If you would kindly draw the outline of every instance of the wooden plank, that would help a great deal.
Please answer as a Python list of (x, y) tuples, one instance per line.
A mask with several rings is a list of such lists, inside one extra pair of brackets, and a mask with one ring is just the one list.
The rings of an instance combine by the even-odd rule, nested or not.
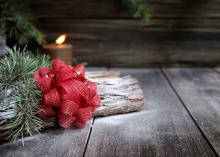
[(220, 104), (219, 106), (220, 100), (219, 96), (220, 90), (220, 75), (210, 69), (198, 68), (200, 69), (186, 69), (188, 68), (181, 69), (174, 68), (170, 69), (164, 69), (165, 72), (171, 83), (179, 95), (192, 116), (209, 141), (212, 146), (216, 152), (220, 155)]
[(220, 47), (219, 43), (220, 31), (219, 33), (220, 20), (211, 21), (209, 20), (184, 20), (179, 23), (175, 23), (175, 21), (170, 20), (159, 20), (146, 22), (135, 20), (59, 20), (59, 22), (55, 20), (47, 21), (42, 20), (42, 28), (47, 34), (48, 41), (54, 41), (57, 36), (65, 31), (68, 35), (68, 41), (74, 45), (74, 55), (80, 63), (86, 61), (89, 65), (102, 66), (104, 65), (109, 66), (125, 66), (140, 67), (161, 64), (159, 65), (170, 64), (202, 64), (206, 65), (213, 64), (220, 64), (220, 55), (219, 51)]
[(96, 118), (94, 123), (85, 155), (87, 157), (106, 157), (119, 156), (123, 157), (136, 156), (190, 156), (196, 157), (207, 156), (215, 156), (207, 143), (174, 93), (169, 86), (167, 82), (158, 69), (126, 69), (122, 72), (126, 74), (131, 74), (139, 80), (145, 95), (145, 111), (102, 118)]
[[(42, 18), (131, 18), (132, 14), (130, 10), (123, 6), (120, 0), (102, 0), (101, 4), (99, 0), (67, 0), (63, 1), (57, 0), (31, 0), (33, 1), (25, 0), (30, 6), (32, 11), (37, 17)], [(150, 9), (152, 13), (153, 18), (196, 18), (201, 17), (206, 18), (215, 17), (219, 18), (220, 14), (219, 10), (220, 8), (220, 4), (218, 0), (196, 0), (192, 1), (186, 0), (165, 0), (167, 1), (159, 0), (146, 0), (147, 4)]]
[(20, 140), (14, 143), (5, 143), (0, 145), (0, 157), (40, 157), (44, 156), (51, 157), (82, 157), (85, 148), (88, 135), (90, 130), (90, 126), (91, 122), (90, 123), (85, 129), (79, 129), (73, 128), (69, 129), (53, 128), (49, 130), (44, 131), (41, 135), (35, 136), (37, 138), (35, 139), (26, 136), (24, 140), (25, 144), (23, 147)]
[(137, 20), (131, 19), (132, 15), (131, 11), (127, 8), (123, 6), (119, 0), (103, 0), (101, 4), (99, 0), (67, 0), (63, 1), (57, 0), (46, 0), (30, 1), (26, 0), (34, 14), (39, 20), (39, 25), (46, 34), (49, 42), (54, 41), (56, 37), (62, 33), (69, 33), (69, 42), (75, 46), (74, 54), (79, 62), (88, 62), (89, 65), (95, 66), (99, 66), (103, 65), (107, 66), (136, 67), (153, 66), (157, 65), (161, 66), (173, 64), (182, 65), (190, 64), (194, 66), (201, 65), (208, 66), (219, 65), (220, 61), (219, 47), (220, 33), (219, 29), (220, 21), (220, 2), (217, 0), (197, 0), (193, 1), (185, 0), (147, 0), (147, 4), (152, 12), (152, 19), (149, 21)]
[[(55, 34), (56, 33), (71, 33), (75, 32), (74, 34), (76, 39), (84, 37), (85, 38), (94, 40), (99, 38), (103, 40), (108, 40), (111, 36), (102, 36), (113, 32), (114, 31), (121, 31), (120, 37), (125, 33), (133, 33), (134, 35), (138, 35), (146, 40), (162, 40), (168, 37), (162, 34), (160, 37), (144, 36), (140, 33), (149, 32), (161, 32), (159, 33), (167, 32), (172, 33), (178, 32), (203, 33), (219, 33), (220, 19), (183, 19), (179, 20), (171, 19), (154, 19), (146, 21), (142, 20), (129, 20), (123, 19), (119, 20), (115, 19), (91, 19), (93, 20), (87, 19), (41, 19), (39, 22), (41, 29), (46, 32)], [(190, 37), (193, 37), (194, 33), (191, 36), (182, 34), (181, 38), (176, 40), (186, 40)], [(208, 39), (196, 37), (201, 41)], [(169, 40), (173, 39), (174, 40), (175, 38), (169, 35)], [(129, 41), (129, 38), (125, 39)], [(215, 38), (210, 38), (213, 40)], [(129, 34), (126, 35), (129, 37)]]
[(2, 20), (0, 18), (0, 57), (4, 52), (4, 50), (6, 46), (6, 38), (4, 32), (5, 34), (4, 29), (4, 24)]
[(215, 67), (214, 70), (219, 73), (220, 73), (220, 67)]

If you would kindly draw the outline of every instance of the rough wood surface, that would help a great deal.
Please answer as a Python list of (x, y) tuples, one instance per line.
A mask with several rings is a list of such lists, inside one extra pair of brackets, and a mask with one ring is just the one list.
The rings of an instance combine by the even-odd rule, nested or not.
[[(127, 8), (123, 6), (120, 0), (102, 0), (101, 4), (99, 0), (67, 0), (63, 1), (57, 0), (56, 1), (52, 0), (25, 0), (30, 6), (33, 13), (39, 18), (80, 18), (84, 19), (93, 18), (99, 18), (97, 19), (104, 18), (132, 18), (132, 13)], [(220, 16), (220, 12), (219, 11), (220, 5), (218, 0), (196, 0), (192, 1), (188, 0), (146, 0), (147, 3), (151, 11), (154, 18), (196, 18), (200, 17), (207, 18), (211, 18), (215, 17), (216, 18)]]
[(144, 111), (122, 115), (118, 115), (101, 118), (95, 118), (95, 119), (85, 155), (87, 157), (110, 157), (114, 156), (121, 157), (151, 157), (155, 156), (162, 157), (187, 157), (185, 156), (198, 157), (204, 156), (208, 157), (215, 156), (208, 144), (177, 97), (170, 87), (166, 80), (162, 75), (158, 69), (126, 69), (121, 71), (126, 74), (131, 74), (140, 81), (140, 84), (144, 91), (145, 101)]
[(146, 0), (148, 6), (151, 12), (152, 17), (150, 21), (133, 19), (131, 10), (121, 4), (121, 0), (102, 0), (102, 3), (98, 0), (67, 0), (63, 1), (57, 0), (26, 0), (30, 6), (33, 13), (39, 20), (39, 26), (45, 33), (49, 42), (55, 40), (60, 34), (67, 33), (69, 37), (68, 41), (74, 45), (74, 54), (79, 62), (88, 62), (89, 65), (96, 66), (134, 67), (170, 65), (199, 65), (212, 66), (220, 63), (219, 47), (220, 35), (219, 29), (220, 21), (220, 5), (219, 0), (158, 0)]
[[(89, 157), (110, 157), (115, 156), (120, 157), (149, 157), (201, 157), (215, 157), (219, 155), (214, 153), (207, 141), (207, 137), (212, 134), (219, 131), (218, 125), (219, 123), (217, 119), (213, 120), (212, 117), (218, 118), (220, 112), (218, 106), (219, 87), (220, 77), (215, 72), (205, 69), (203, 73), (202, 70), (196, 72), (191, 70), (189, 72), (182, 70), (181, 75), (171, 75), (178, 77), (179, 84), (175, 83), (178, 93), (184, 93), (189, 97), (191, 105), (195, 103), (197, 98), (198, 103), (194, 106), (196, 110), (191, 110), (197, 118), (193, 119), (173, 90), (159, 69), (120, 69), (121, 74), (130, 75), (140, 81), (140, 85), (144, 92), (145, 100), (144, 111), (126, 114), (95, 118), (95, 120), (90, 122), (86, 129), (77, 129), (73, 128), (69, 129), (53, 128), (46, 130), (40, 135), (36, 136), (37, 140), (29, 137), (25, 137), (25, 146), (22, 147), (20, 142), (0, 144), (0, 157), (74, 157), (80, 157), (84, 156)], [(202, 125), (211, 132), (208, 134), (202, 129), (198, 128), (199, 117), (204, 114), (203, 121), (206, 122)], [(195, 97), (194, 102), (191, 102), (193, 95), (190, 91), (195, 87), (195, 92), (196, 96), (200, 93), (199, 97)], [(207, 100), (207, 106), (205, 111), (203, 101), (205, 97)], [(206, 119), (211, 119), (214, 125), (208, 125)], [(214, 138), (218, 141), (218, 134), (214, 134)], [(190, 97), (186, 92), (191, 93)], [(197, 87), (194, 85), (200, 85)], [(171, 72), (174, 73), (173, 69)], [(216, 131), (211, 131), (212, 129)]]
[(5, 34), (4, 29), (3, 21), (0, 19), (0, 56), (4, 53), (3, 49), (4, 50), (6, 46), (6, 38), (4, 32)]
[(215, 67), (214, 70), (219, 73), (220, 73), (220, 67)]
[(46, 32), (48, 41), (54, 42), (54, 39), (64, 32), (68, 34), (68, 42), (74, 44), (74, 55), (79, 62), (86, 62), (90, 65), (101, 66), (125, 66), (140, 67), (154, 65), (154, 66), (172, 64), (178, 64), (182, 65), (184, 64), (209, 65), (220, 64), (219, 41), (220, 30), (219, 30), (220, 20), (216, 19), (215, 20), (207, 19), (184, 19), (176, 21), (175, 19), (153, 19), (149, 21), (104, 19), (92, 20), (85, 19), (81, 20), (71, 19), (46, 19), (40, 21), (42, 29)]
[(137, 80), (129, 76), (118, 78), (112, 79), (108, 79), (104, 81), (97, 81), (98, 85), (99, 92), (101, 99), (101, 104), (96, 110), (93, 115), (96, 116), (105, 116), (115, 114), (124, 113), (134, 111), (141, 110), (144, 105), (144, 95), (138, 84)]
[(85, 129), (80, 129), (72, 128), (68, 129), (56, 128), (52, 128), (41, 133), (40, 135), (32, 137), (25, 137), (24, 140), (25, 145), (23, 147), (21, 141), (19, 141), (12, 143), (4, 143), (0, 145), (0, 157), (82, 157), (86, 144), (90, 129), (90, 124), (91, 126), (92, 121), (90, 121)]
[(208, 69), (201, 68), (193, 69), (186, 68), (182, 69), (178, 69), (174, 68), (175, 69), (166, 69), (164, 70), (171, 83), (175, 89), (188, 110), (199, 127), (202, 131), (217, 154), (220, 156), (220, 98), (220, 75), (212, 70)]
[[(115, 114), (124, 113), (141, 110), (144, 105), (144, 96), (143, 92), (138, 84), (138, 81), (130, 76), (120, 77), (118, 72), (110, 71), (95, 71), (91, 72), (91, 71), (86, 73), (86, 77), (91, 80), (97, 83), (98, 91), (101, 98), (101, 103), (100, 105), (93, 114), (93, 116), (105, 116)], [(4, 140), (3, 132), (4, 134), (4, 130), (1, 126), (4, 123), (6, 123), (8, 118), (3, 116), (9, 114), (4, 114), (4, 111), (0, 109), (0, 122), (3, 122), (0, 125), (0, 142), (3, 138)], [(54, 118), (47, 118), (49, 119), (44, 119), (43, 127), (44, 129), (52, 127), (52, 126), (56, 125), (56, 119)]]

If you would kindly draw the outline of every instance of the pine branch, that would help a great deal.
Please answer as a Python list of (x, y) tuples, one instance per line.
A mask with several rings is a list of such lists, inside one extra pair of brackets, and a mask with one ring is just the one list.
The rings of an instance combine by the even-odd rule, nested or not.
[(15, 117), (8, 121), (4, 126), (5, 130), (6, 128), (7, 139), (10, 139), (15, 140), (21, 137), (23, 137), (25, 132), (32, 136), (33, 135), (39, 132), (39, 129), (43, 128), (42, 127), (42, 120), (37, 117), (37, 113), (40, 109), (37, 108), (37, 104), (40, 98), (40, 94), (38, 90), (36, 89), (35, 82), (31, 79), (26, 79), (23, 83), (26, 85), (21, 85), (17, 86), (12, 97), (14, 97), (16, 101), (16, 105), (14, 107), (14, 111), (15, 109), (16, 113)]
[(2, 57), (2, 58), (0, 61), (0, 74), (1, 72), (0, 79), (0, 83), (2, 83), (5, 85), (9, 85), (14, 83), (17, 81), (23, 80), (25, 78), (32, 76), (33, 73), (41, 66), (49, 66), (49, 59), (47, 56), (43, 55), (35, 55), (33, 54), (29, 51), (24, 48), (23, 50), (19, 49), (17, 49), (14, 47), (13, 49), (7, 48), (6, 49), (6, 55)]
[(150, 18), (150, 13), (149, 9), (146, 4), (145, 1), (146, 0), (122, 0), (122, 3), (128, 7), (131, 8), (133, 15), (133, 17), (137, 18), (141, 18), (146, 20)]
[(44, 37), (44, 36), (35, 26), (32, 19), (32, 21), (28, 20), (33, 18), (28, 9), (20, 0), (0, 0), (0, 9), (1, 17), (5, 22), (5, 31), (7, 38), (7, 40), (11, 41), (15, 41), (17, 45), (23, 45), (27, 44), (30, 39), (34, 39), (40, 44), (44, 42), (45, 42)]
[(50, 66), (49, 57), (40, 55), (35, 56), (30, 52), (25, 49), (21, 50), (16, 48), (12, 49), (6, 48), (7, 54), (0, 59), (0, 82), (1, 86), (0, 91), (0, 125), (2, 120), (4, 121), (2, 126), (5, 131), (6, 139), (15, 140), (23, 137), (25, 133), (32, 135), (36, 134), (40, 130), (42, 126), (42, 122), (36, 114), (41, 110), (36, 106), (41, 98), (41, 92), (36, 88), (35, 81), (33, 77), (33, 73), (41, 66)]

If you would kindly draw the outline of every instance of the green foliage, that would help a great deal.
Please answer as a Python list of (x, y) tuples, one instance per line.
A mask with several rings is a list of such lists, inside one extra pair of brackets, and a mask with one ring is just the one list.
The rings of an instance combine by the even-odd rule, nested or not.
[(0, 79), (0, 108), (7, 117), (11, 117), (1, 126), (5, 129), (6, 138), (11, 140), (15, 140), (19, 138), (24, 136), (25, 133), (31, 135), (36, 134), (42, 127), (42, 122), (36, 114), (41, 110), (37, 106), (37, 104), (41, 98), (41, 92), (36, 88), (35, 81), (33, 77), (34, 72), (42, 66), (50, 66), (49, 57), (42, 55), (35, 55), (25, 49), (21, 50), (16, 48), (12, 49), (7, 48), (7, 54), (0, 59), (0, 74), (1, 72)]
[(133, 15), (136, 18), (141, 18), (145, 19), (145, 20), (150, 18), (150, 13), (149, 8), (148, 10), (146, 3), (145, 5), (145, 0), (122, 0), (122, 3), (128, 7), (132, 9)]
[(34, 39), (40, 44), (44, 42), (44, 36), (35, 26), (32, 20), (31, 22), (30, 19), (32, 18), (30, 13), (26, 6), (19, 0), (0, 0), (0, 3), (1, 17), (4, 21), (6, 31), (5, 31), (7, 38), (8, 41), (12, 41), (19, 45), (23, 45), (27, 44), (30, 39)]
[(0, 74), (1, 72), (0, 78), (0, 82), (6, 84), (10, 85), (10, 84), (24, 79), (25, 78), (32, 77), (33, 73), (41, 66), (48, 66), (49, 64), (49, 59), (47, 56), (38, 54), (39, 55), (35, 55), (33, 54), (29, 51), (24, 48), (23, 50), (14, 48), (13, 49), (7, 48), (6, 49), (6, 55), (1, 58), (0, 63)]

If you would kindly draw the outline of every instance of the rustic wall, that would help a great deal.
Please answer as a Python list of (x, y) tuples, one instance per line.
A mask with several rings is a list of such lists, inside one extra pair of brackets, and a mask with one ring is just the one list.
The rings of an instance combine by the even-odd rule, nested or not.
[(34, 0), (28, 1), (33, 12), (39, 20), (39, 24), (41, 28), (47, 35), (48, 40), (51, 41), (57, 36), (62, 33), (69, 33), (69, 42), (73, 43), (75, 47), (75, 55), (80, 62), (86, 61), (91, 65), (124, 66), (140, 66), (177, 64), (192, 64), (211, 65), (220, 63), (220, 1), (216, 0), (197, 0), (193, 1), (189, 0), (148, 0), (148, 4), (152, 12), (152, 19), (148, 21), (133, 19), (129, 10), (122, 6), (119, 0)]
[(0, 20), (1, 24), (0, 22), (0, 56), (5, 52), (3, 51), (6, 45), (6, 39), (5, 36), (4, 31), (3, 27), (4, 29), (3, 21)]

